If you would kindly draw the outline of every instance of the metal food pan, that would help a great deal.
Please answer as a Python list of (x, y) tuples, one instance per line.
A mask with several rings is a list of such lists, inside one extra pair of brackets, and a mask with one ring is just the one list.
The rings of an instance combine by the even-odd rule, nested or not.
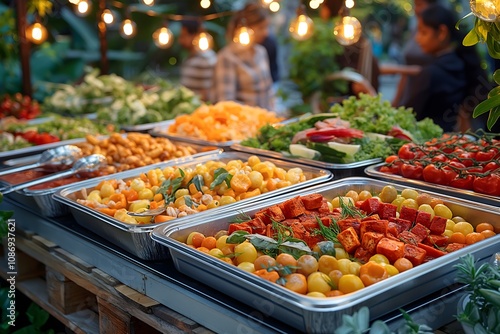
[(141, 124), (135, 125), (125, 125), (121, 126), (121, 129), (127, 132), (137, 132), (146, 133), (151, 130), (159, 127), (168, 129), (169, 126), (173, 124), (174, 120), (172, 119), (170, 120), (166, 120), (158, 122)]
[[(473, 254), (478, 262), (488, 261), (492, 254), (498, 251), (500, 234), (428, 262), (355, 292), (337, 297), (329, 298), (313, 298), (298, 294), (263, 279), (187, 246), (184, 242), (191, 231), (197, 231), (210, 236), (221, 230), (227, 230), (230, 222), (243, 213), (251, 216), (261, 209), (280, 203), (295, 196), (319, 193), (328, 198), (344, 195), (348, 190), (380, 192), (387, 182), (361, 177), (354, 177), (330, 182), (280, 196), (270, 200), (240, 207), (238, 211), (230, 211), (183, 225), (159, 226), (154, 229), (152, 235), (153, 239), (169, 248), (174, 264), (179, 271), (196, 279), (202, 280), (206, 284), (255, 308), (266, 316), (270, 316), (287, 323), (302, 332), (319, 333), (333, 332), (342, 322), (342, 315), (346, 314), (350, 315), (364, 306), (369, 307), (371, 320), (375, 320), (427, 295), (441, 291), (446, 292), (447, 286), (453, 284), (456, 272), (454, 266), (465, 254)], [(479, 204), (454, 197), (428, 192), (431, 196), (440, 198), (453, 210), (454, 214), (461, 216), (474, 225), (487, 221), (495, 226), (496, 232), (500, 232), (500, 208)], [(405, 188), (401, 185), (393, 184), (399, 192)]]
[(238, 141), (230, 141), (220, 142), (205, 140), (193, 137), (181, 136), (176, 134), (172, 134), (168, 132), (168, 130), (171, 124), (165, 125), (156, 127), (149, 131), (149, 134), (156, 137), (163, 137), (167, 138), (171, 140), (176, 140), (181, 141), (186, 143), (218, 147), (227, 150), (234, 144)]
[[(50, 218), (62, 216), (69, 214), (69, 210), (67, 206), (54, 200), (52, 196), (55, 193), (69, 186), (69, 184), (58, 187), (34, 190), (26, 189), (5, 195), (19, 202), (32, 207), (38, 207), (42, 215)], [(185, 157), (191, 160), (206, 155), (210, 155), (221, 151), (216, 149), (207, 151), (205, 146), (195, 145), (190, 145), (200, 153)], [(141, 167), (141, 171), (143, 169), (150, 170), (153, 165)], [(182, 158), (179, 158), (168, 161), (186, 161)], [(7, 182), (0, 181), (0, 183), (7, 186), (11, 184)], [(180, 144), (177, 141), (172, 141), (176, 144)], [(102, 178), (109, 178), (109, 175)], [(80, 182), (75, 183), (79, 184)]]
[[(159, 224), (149, 224), (133, 225), (122, 222), (76, 202), (81, 193), (82, 189), (86, 189), (88, 193), (103, 180), (110, 179), (110, 176), (93, 179), (76, 184), (59, 191), (53, 196), (56, 201), (67, 206), (79, 224), (106, 238), (120, 247), (145, 260), (158, 260), (163, 259), (164, 251), (162, 246), (154, 242), (150, 237), (150, 232)], [(226, 211), (233, 211), (244, 204), (267, 199), (291, 191), (328, 181), (332, 176), (331, 172), (321, 169), (272, 159), (262, 158), (273, 163), (277, 166), (285, 169), (300, 167), (308, 177), (307, 181), (284, 188), (279, 189), (223, 206), (194, 214), (199, 219), (205, 216), (210, 217)], [(189, 168), (213, 160), (226, 162), (237, 159), (246, 160), (252, 155), (239, 152), (219, 152), (219, 153), (206, 155), (193, 159), (182, 161), (177, 160), (157, 164), (115, 174), (111, 177), (117, 179), (130, 179), (154, 168), (163, 168), (169, 166), (176, 166), (182, 168)], [(172, 220), (162, 224), (186, 224), (193, 220), (193, 214)], [(146, 243), (150, 246), (145, 247)]]
[(368, 166), (365, 170), (365, 172), (368, 176), (410, 186), (416, 186), (420, 188), (443, 193), (451, 196), (455, 196), (477, 202), (478, 203), (482, 203), (499, 207), (500, 205), (500, 197), (479, 193), (472, 190), (468, 190), (447, 186), (432, 183), (421, 180), (417, 180), (406, 178), (400, 175), (385, 173), (381, 172), (380, 168), (386, 164), (384, 163)]
[(39, 153), (48, 149), (55, 148), (63, 145), (67, 145), (80, 143), (85, 142), (85, 138), (78, 138), (74, 139), (66, 140), (47, 144), (40, 145), (36, 145), (24, 148), (13, 150), (2, 152), (0, 152), (0, 161), (8, 160), (11, 159), (24, 157), (35, 154)]
[(367, 166), (379, 163), (383, 159), (377, 158), (344, 164), (340, 163), (331, 163), (308, 159), (289, 156), (287, 156), (279, 152), (249, 147), (237, 143), (232, 145), (231, 144), (231, 149), (237, 151), (266, 156), (287, 161), (293, 161), (326, 169), (332, 171), (335, 179), (340, 179), (345, 177), (360, 176), (364, 176), (363, 171)]

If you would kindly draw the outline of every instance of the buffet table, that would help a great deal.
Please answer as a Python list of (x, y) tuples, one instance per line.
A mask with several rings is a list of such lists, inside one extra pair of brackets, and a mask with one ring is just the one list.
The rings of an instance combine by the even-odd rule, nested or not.
[[(18, 272), (16, 287), (71, 329), (77, 333), (114, 332), (127, 333), (154, 329), (161, 332), (203, 332), (232, 333), (236, 331), (247, 333), (282, 333), (297, 332), (293, 328), (238, 301), (238, 297), (231, 298), (178, 272), (171, 261), (154, 262), (141, 260), (111, 244), (99, 236), (77, 225), (71, 216), (54, 219), (45, 218), (20, 203), (4, 198), (2, 210), (13, 210), (16, 224), (16, 242), (18, 267), (28, 266), (25, 274)], [(424, 323), (435, 329), (441, 328), (454, 321), (457, 301), (462, 295), (462, 287), (453, 285), (434, 294), (409, 304), (403, 308), (410, 314), (417, 323)], [(393, 312), (382, 317), (392, 330), (399, 328), (404, 320), (399, 312)], [(6, 270), (2, 268), (2, 277), (6, 277)]]

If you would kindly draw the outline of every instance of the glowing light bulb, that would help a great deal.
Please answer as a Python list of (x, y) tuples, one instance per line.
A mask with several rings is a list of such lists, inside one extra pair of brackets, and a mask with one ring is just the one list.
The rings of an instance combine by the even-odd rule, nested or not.
[(158, 29), (153, 33), (153, 39), (156, 46), (163, 49), (169, 48), (173, 43), (174, 40), (172, 31), (166, 27), (162, 27)]
[(76, 5), (81, 1), (79, 0), (68, 0), (69, 2), (70, 3), (74, 5)]
[(280, 8), (280, 6), (279, 2), (274, 1), (270, 3), (269, 8), (270, 11), (276, 13), (274, 12), (278, 12)]
[(311, 37), (313, 33), (314, 28), (314, 24), (311, 18), (304, 14), (299, 14), (291, 23), (289, 29), (291, 36), (295, 39), (300, 41), (305, 40)]
[(266, 7), (269, 7), (270, 5), (274, 0), (261, 0), (262, 5)]
[(197, 49), (201, 51), (205, 51), (211, 49), (213, 46), (213, 37), (209, 34), (206, 32), (200, 32), (193, 40), (193, 44)]
[(244, 46), (249, 46), (253, 41), (253, 30), (245, 26), (243, 26), (238, 29), (237, 30), (233, 39), (233, 42), (236, 43), (240, 44)]
[(108, 25), (113, 23), (114, 19), (113, 12), (112, 14), (111, 10), (106, 8), (103, 12), (102, 15), (102, 20)]
[(26, 36), (31, 43), (36, 44), (40, 44), (44, 42), (47, 39), (48, 35), (47, 29), (41, 24), (37, 22), (36, 22), (26, 28)]
[(201, 0), (200, 2), (200, 6), (204, 9), (206, 9), (210, 7), (211, 5), (211, 1), (209, 0)]
[(471, 10), (475, 16), (484, 21), (491, 22), (500, 21), (500, 2), (497, 0), (470, 0), (470, 4)]
[(91, 2), (87, 0), (81, 0), (77, 3), (76, 8), (76, 14), (79, 16), (87, 16), (91, 9)]
[(321, 3), (320, 1), (316, 0), (310, 0), (309, 5), (309, 6), (311, 9), (315, 9), (319, 8), (319, 7)]
[(354, 7), (355, 3), (354, 4), (354, 0), (345, 0), (345, 4), (346, 8), (350, 8), (349, 9)]
[(361, 24), (357, 18), (349, 16), (343, 16), (336, 25), (334, 29), (334, 34), (337, 41), (342, 45), (351, 45), (357, 42), (361, 36), (362, 30)]
[(142, 0), (143, 3), (148, 6), (153, 6), (155, 4), (155, 0)]
[(123, 21), (121, 25), (120, 35), (124, 38), (129, 39), (127, 38), (132, 38), (136, 33), (136, 23), (129, 19), (127, 19)]

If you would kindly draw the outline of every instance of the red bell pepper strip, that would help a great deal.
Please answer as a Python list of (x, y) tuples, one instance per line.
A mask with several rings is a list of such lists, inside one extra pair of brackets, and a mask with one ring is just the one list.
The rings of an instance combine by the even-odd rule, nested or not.
[(309, 138), (313, 136), (330, 136), (346, 138), (361, 138), (364, 136), (364, 132), (360, 130), (356, 129), (348, 128), (324, 128), (326, 129), (321, 129), (314, 131), (309, 132), (305, 135)]

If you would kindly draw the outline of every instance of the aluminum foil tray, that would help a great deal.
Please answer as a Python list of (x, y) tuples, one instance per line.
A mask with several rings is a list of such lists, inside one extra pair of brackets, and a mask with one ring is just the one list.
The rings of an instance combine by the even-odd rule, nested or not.
[(277, 152), (249, 147), (237, 143), (230, 146), (232, 150), (270, 157), (288, 161), (293, 161), (326, 169), (332, 171), (335, 179), (340, 179), (345, 177), (360, 176), (364, 176), (364, 170), (367, 166), (379, 163), (382, 159), (378, 158), (344, 164), (323, 162), (309, 159), (287, 156), (281, 153)]
[[(79, 224), (106, 238), (120, 247), (144, 260), (160, 260), (165, 258), (166, 251), (163, 246), (154, 242), (150, 237), (150, 233), (159, 224), (149, 224), (133, 225), (122, 222), (76, 202), (84, 188), (89, 192), (103, 180), (110, 179), (110, 175), (81, 182), (61, 190), (54, 194), (54, 199), (61, 204), (67, 206)], [(328, 171), (317, 168), (266, 158), (262, 158), (273, 163), (277, 166), (287, 169), (299, 166), (308, 177), (307, 181), (298, 184), (268, 192), (254, 197), (249, 198), (224, 206), (193, 214), (198, 220), (205, 216), (209, 217), (216, 216), (221, 212), (232, 211), (245, 204), (264, 200), (291, 191), (325, 182), (331, 179), (332, 174)], [(239, 152), (221, 152), (217, 154), (209, 154), (193, 159), (187, 159), (183, 161), (177, 160), (157, 164), (115, 174), (111, 177), (117, 179), (125, 179), (134, 178), (144, 172), (154, 168), (163, 168), (169, 166), (177, 166), (183, 168), (189, 168), (211, 160), (226, 161), (237, 159), (246, 160), (252, 155)], [(193, 215), (189, 215), (185, 217), (175, 219), (161, 224), (178, 224), (183, 225), (193, 220)]]
[[(500, 241), (500, 234), (426, 263), (350, 294), (331, 298), (312, 298), (298, 294), (189, 247), (183, 242), (191, 232), (198, 231), (207, 235), (212, 235), (221, 230), (227, 230), (229, 223), (242, 213), (252, 215), (259, 210), (299, 195), (319, 193), (329, 198), (345, 194), (348, 190), (380, 192), (387, 182), (360, 177), (332, 181), (320, 185), (280, 196), (267, 201), (262, 201), (214, 216), (208, 217), (182, 225), (158, 226), (153, 230), (152, 238), (170, 249), (170, 253), (176, 267), (179, 271), (210, 286), (251, 306), (266, 315), (281, 320), (302, 332), (319, 333), (330, 333), (342, 323), (342, 314), (352, 314), (363, 306), (369, 307), (371, 320), (375, 320), (427, 295), (434, 293), (447, 292), (447, 286), (453, 285), (456, 271), (453, 266), (466, 254), (473, 254), (478, 261), (483, 262), (488, 261), (493, 253), (497, 252)], [(476, 203), (453, 197), (427, 192), (432, 196), (441, 198), (456, 214), (462, 216), (474, 225), (487, 221), (494, 224), (496, 231), (500, 233), (500, 208)], [(393, 184), (399, 192), (405, 188), (401, 185)]]
[(410, 186), (415, 186), (424, 189), (446, 194), (451, 196), (455, 196), (477, 202), (500, 207), (500, 197), (479, 193), (472, 190), (468, 190), (447, 186), (435, 184), (421, 180), (417, 180), (406, 178), (400, 175), (385, 173), (381, 172), (380, 169), (386, 163), (381, 163), (366, 167), (365, 171), (366, 175), (372, 177)]
[[(67, 206), (53, 199), (53, 194), (69, 186), (70, 185), (63, 185), (58, 187), (35, 190), (26, 189), (8, 194), (6, 196), (14, 200), (30, 207), (38, 207), (42, 215), (51, 218), (62, 216), (69, 214), (70, 212)], [(194, 145), (190, 145), (200, 152), (190, 156), (169, 161), (185, 161), (184, 159), (192, 160), (205, 155), (211, 155), (217, 152), (221, 152), (221, 149), (206, 150), (206, 146)], [(34, 162), (38, 161), (39, 155), (35, 155), (37, 158), (26, 157), (7, 160), (9, 164), (17, 165), (18, 163), (26, 163), (26, 161)], [(154, 164), (149, 166), (141, 167), (140, 169), (150, 170)], [(8, 182), (2, 181), (0, 179), (0, 184), (6, 186), (10, 185)], [(111, 176), (105, 176), (102, 178), (108, 178)], [(172, 142), (178, 144), (177, 140)], [(78, 185), (81, 182), (77, 182)]]

